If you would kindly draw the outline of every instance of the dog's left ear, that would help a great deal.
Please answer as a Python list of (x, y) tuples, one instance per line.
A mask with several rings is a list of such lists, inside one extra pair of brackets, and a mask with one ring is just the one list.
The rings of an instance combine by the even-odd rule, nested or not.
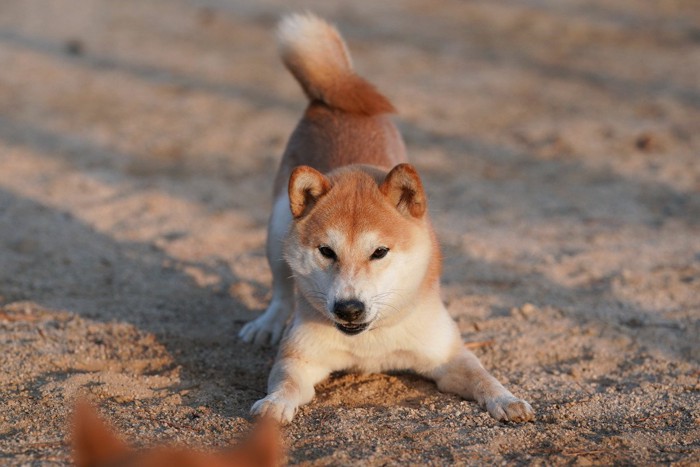
[(264, 417), (257, 422), (257, 423), (247, 440), (230, 450), (225, 454), (226, 465), (232, 467), (250, 466), (267, 467), (278, 467), (282, 465), (285, 457), (285, 450), (281, 437), (278, 422), (272, 420)]
[(389, 172), (379, 188), (381, 192), (387, 197), (390, 203), (396, 207), (398, 211), (404, 215), (419, 219), (426, 213), (427, 205), (424, 190), (419, 175), (413, 166), (409, 164), (403, 163), (396, 166)]
[(291, 174), (288, 187), (288, 191), (290, 202), (290, 208), (294, 218), (299, 218), (306, 214), (316, 203), (318, 199), (329, 191), (331, 186), (330, 181), (322, 174), (316, 170), (308, 166), (299, 166), (294, 169)]

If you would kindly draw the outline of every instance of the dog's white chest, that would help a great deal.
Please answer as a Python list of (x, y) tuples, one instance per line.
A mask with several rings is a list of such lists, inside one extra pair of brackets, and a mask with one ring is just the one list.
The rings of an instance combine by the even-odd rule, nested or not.
[[(306, 350), (312, 353), (309, 357), (336, 371), (343, 370), (352, 370), (362, 372), (381, 372), (391, 370), (418, 369), (435, 360), (430, 348), (441, 353), (446, 352), (442, 344), (450, 341), (441, 339), (433, 340), (433, 345), (426, 345), (425, 339), (418, 339), (404, 328), (382, 329), (377, 329), (355, 336), (346, 336), (328, 325), (320, 334), (316, 328), (312, 348), (306, 346)], [(423, 337), (431, 341), (430, 333), (426, 333)]]

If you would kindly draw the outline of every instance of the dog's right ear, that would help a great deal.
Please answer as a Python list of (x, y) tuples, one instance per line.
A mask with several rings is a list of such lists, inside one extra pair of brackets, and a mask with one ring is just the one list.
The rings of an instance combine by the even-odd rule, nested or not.
[(74, 460), (76, 467), (87, 467), (116, 464), (121, 459), (125, 457), (130, 451), (127, 445), (113, 433), (109, 427), (101, 420), (96, 411), (87, 401), (79, 400), (76, 405), (73, 417), (73, 423), (72, 442), (74, 450)]
[(299, 166), (294, 169), (290, 177), (288, 188), (290, 203), (290, 207), (292, 214), (295, 219), (302, 217), (315, 205), (319, 198), (328, 192), (331, 186), (330, 181), (322, 174), (316, 170), (308, 166)]

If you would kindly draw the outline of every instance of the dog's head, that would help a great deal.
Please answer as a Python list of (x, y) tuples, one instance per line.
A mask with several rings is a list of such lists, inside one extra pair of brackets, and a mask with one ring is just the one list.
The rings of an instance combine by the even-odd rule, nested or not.
[(73, 419), (73, 435), (74, 459), (76, 467), (275, 467), (281, 464), (284, 455), (277, 425), (272, 420), (264, 419), (259, 422), (247, 440), (237, 446), (219, 453), (209, 453), (178, 447), (159, 447), (142, 450), (133, 449), (114, 433), (112, 429), (98, 416), (94, 408), (84, 400), (77, 404)]
[(289, 183), (290, 206), (294, 220), (285, 248), (285, 256), (293, 271), (299, 291), (312, 306), (331, 320), (339, 330), (348, 335), (358, 334), (372, 327), (398, 319), (424, 284), (439, 275), (439, 255), (427, 216), (426, 198), (419, 175), (410, 164), (399, 164), (386, 175), (375, 169), (354, 167), (339, 169), (326, 176), (307, 166), (297, 167), (291, 175)]

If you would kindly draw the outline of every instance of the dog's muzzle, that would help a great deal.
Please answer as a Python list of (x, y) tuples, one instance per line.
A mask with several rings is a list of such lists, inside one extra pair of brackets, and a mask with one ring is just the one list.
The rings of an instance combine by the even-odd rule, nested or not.
[(344, 322), (336, 322), (335, 326), (342, 332), (349, 335), (356, 335), (367, 329), (370, 323), (361, 322), (357, 324), (357, 321), (361, 321), (365, 316), (365, 305), (361, 301), (355, 300), (343, 300), (334, 302), (333, 315)]

